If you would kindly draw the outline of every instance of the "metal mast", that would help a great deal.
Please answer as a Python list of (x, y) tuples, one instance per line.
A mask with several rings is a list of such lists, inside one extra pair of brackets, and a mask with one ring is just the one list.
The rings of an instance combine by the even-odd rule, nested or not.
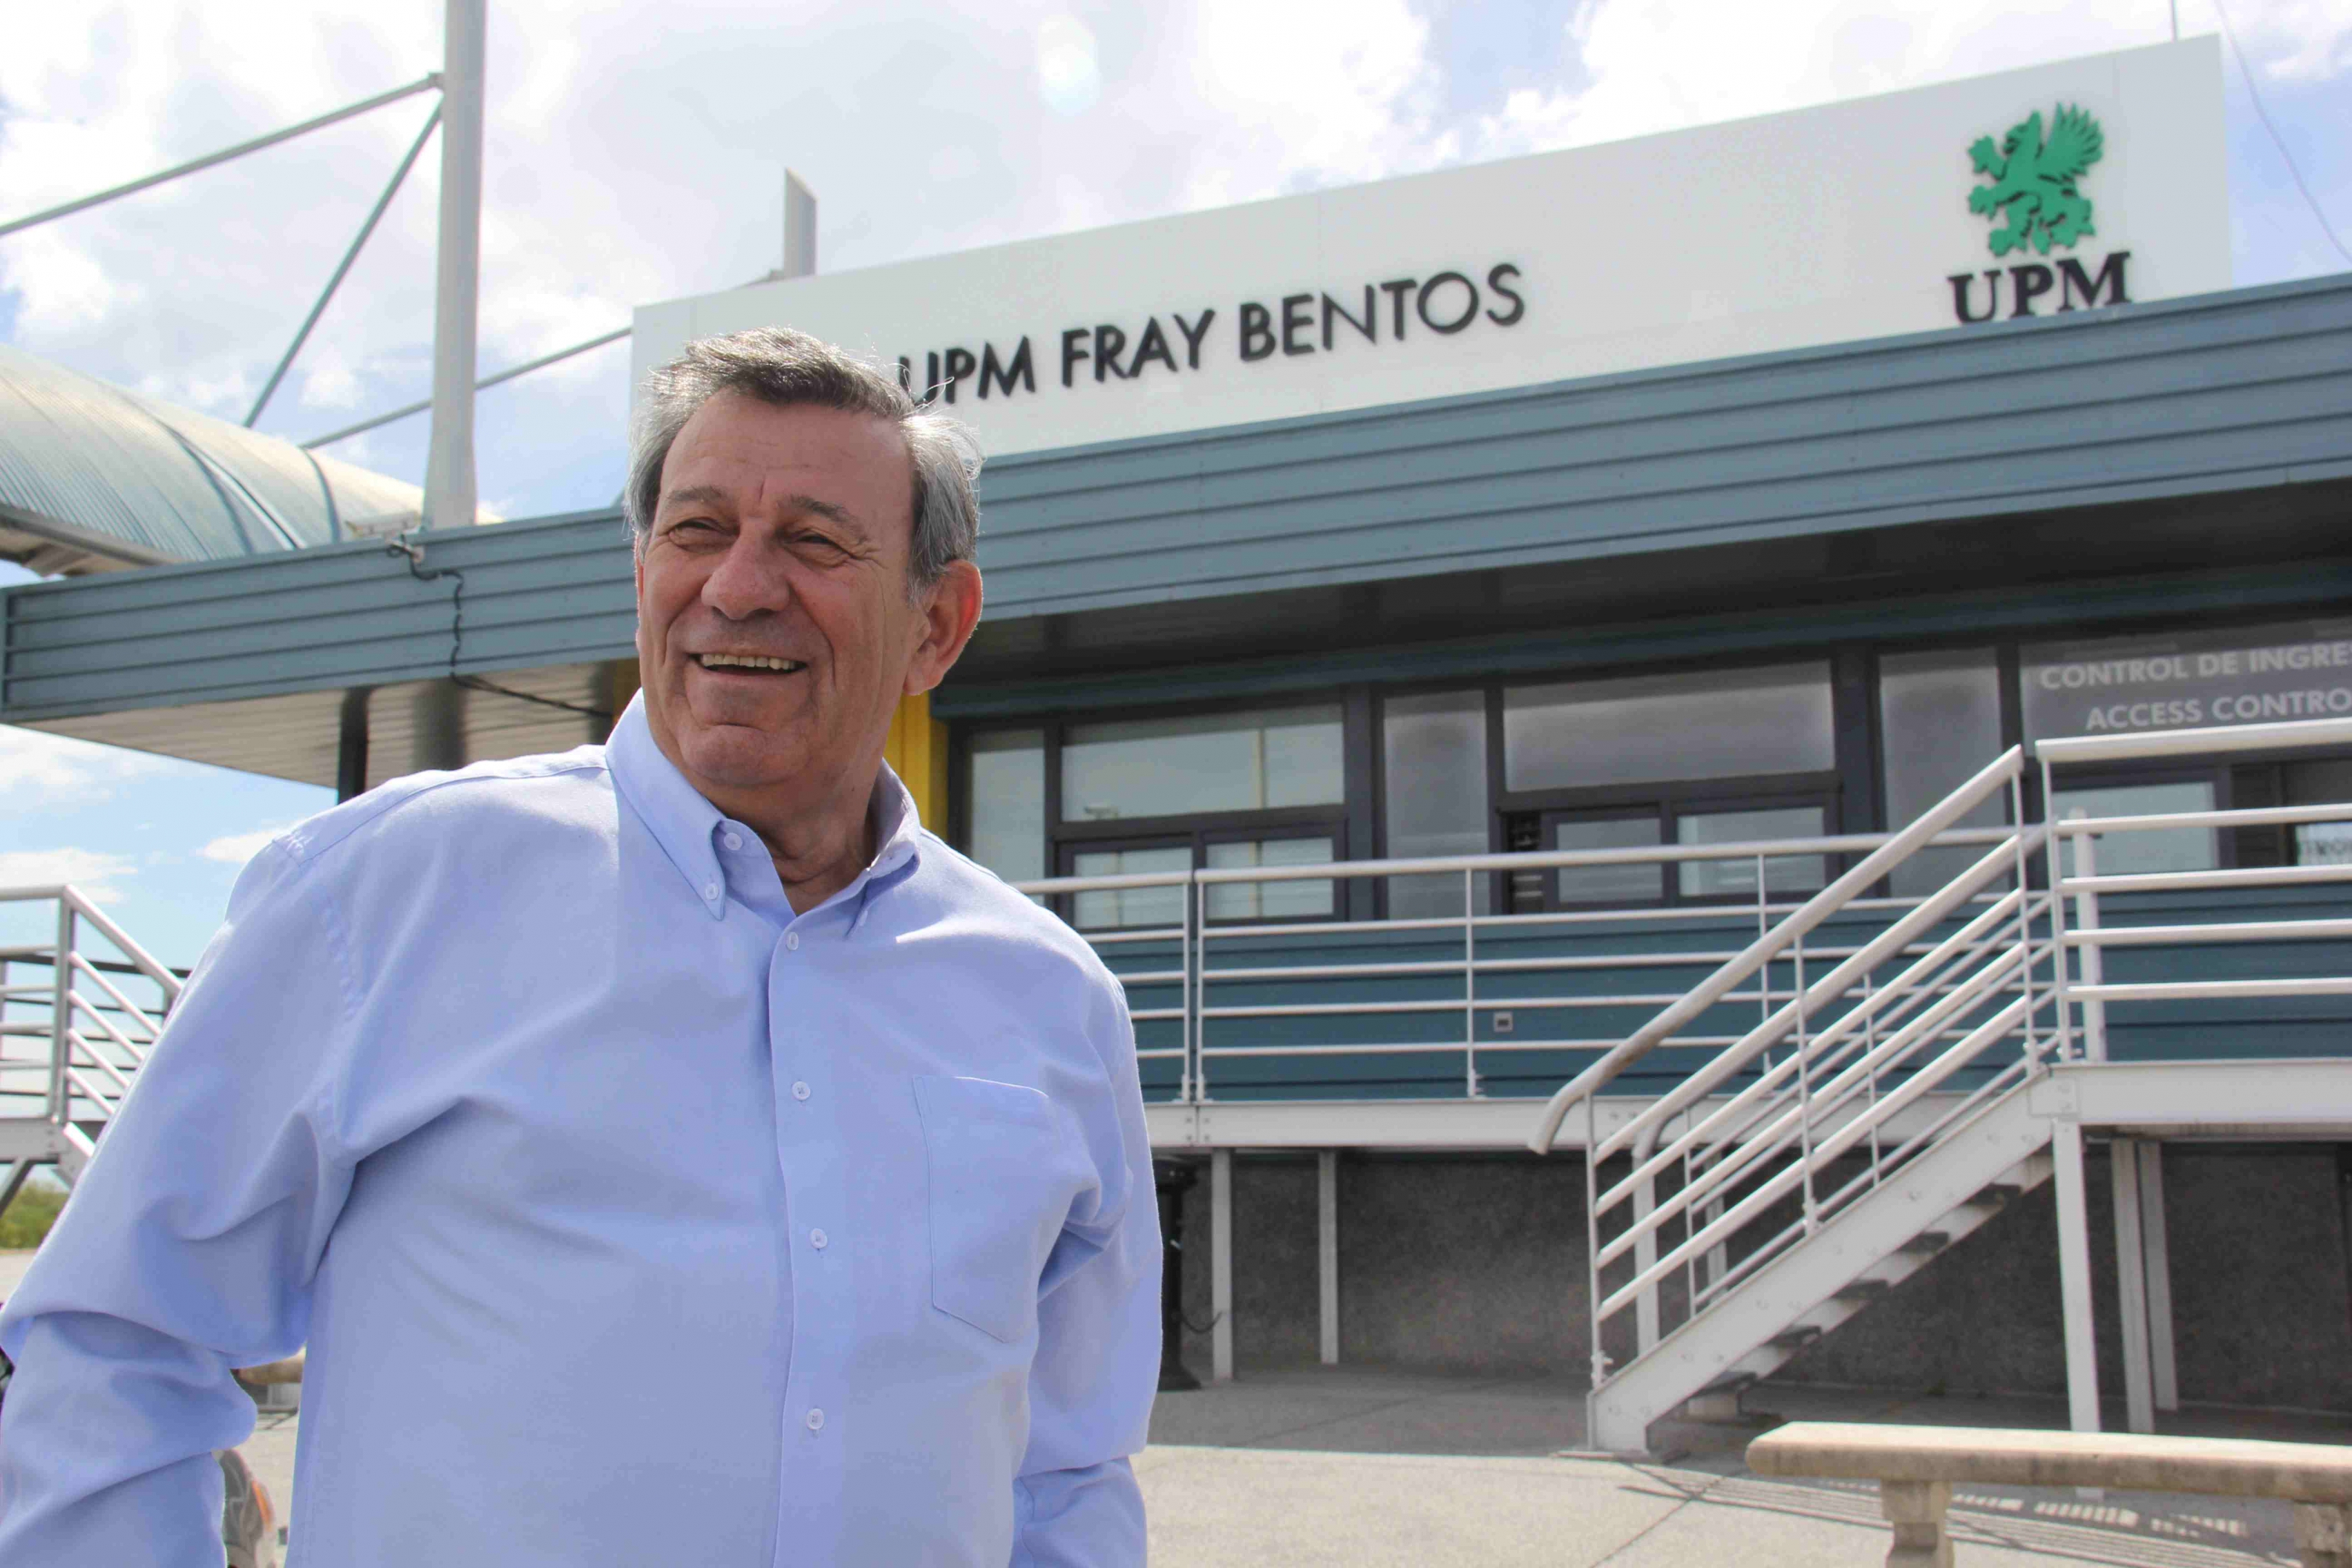
[(474, 426), (487, 0), (446, 0), (442, 115), (442, 162), (436, 277), (432, 419), (425, 498), (425, 526), (437, 528), (472, 524), (478, 516)]

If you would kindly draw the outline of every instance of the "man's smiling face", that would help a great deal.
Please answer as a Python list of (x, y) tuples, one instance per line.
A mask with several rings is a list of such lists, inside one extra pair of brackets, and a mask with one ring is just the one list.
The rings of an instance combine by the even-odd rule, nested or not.
[(815, 406), (777, 406), (738, 393), (720, 393), (695, 412), (666, 458), (651, 530), (636, 562), (637, 638), (646, 717), (656, 744), (707, 798), (732, 816), (813, 807), (837, 790), (866, 785), (928, 629), (923, 611), (908, 595), (912, 477), (907, 444), (891, 423), (873, 416)]

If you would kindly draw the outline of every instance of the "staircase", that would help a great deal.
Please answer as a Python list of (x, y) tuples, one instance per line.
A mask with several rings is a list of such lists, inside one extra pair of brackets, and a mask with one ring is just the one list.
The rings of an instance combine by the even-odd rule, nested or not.
[[(1869, 896), (1897, 866), (2004, 790), (2011, 822), (2023, 822), (2022, 750), (2011, 750), (1553, 1096), (1532, 1146), (1547, 1152), (1573, 1110), (1585, 1110), (1593, 1378), (1588, 1433), (1596, 1448), (1647, 1452), (1653, 1424), (1678, 1414), (1701, 1418), (1736, 1414), (1738, 1396), (2051, 1175), (2049, 1123), (2027, 1104), (2028, 1088), (2067, 1055), (2057, 899), (2030, 875), (2050, 836), (2044, 827), (2016, 827), (1927, 900), (1898, 903), (1858, 942), (1852, 929), (1888, 905)], [(1711, 1061), (1611, 1134), (1599, 1132), (1599, 1092), (1627, 1066), (1683, 1033), (1745, 983), (1769, 988), (1785, 970), (1789, 999)]]
[[(1924, 901), (1874, 897), (1887, 875), (2005, 790), (2011, 823), (2025, 824), (2021, 748), (2001, 756), (1552, 1096), (1530, 1146), (1545, 1153), (1580, 1108), (1584, 1114), (1592, 1382), (1588, 1440), (1605, 1451), (1648, 1452), (1659, 1421), (1735, 1416), (1740, 1396), (2029, 1191), (2055, 1176), (2070, 1400), (2078, 1430), (2099, 1423), (2082, 1171), (2084, 1127), (2266, 1126), (2335, 1139), (2352, 1129), (2352, 1084), (2343, 1058), (2263, 1061), (2227, 1048), (2218, 1022), (2210, 1061), (2107, 1058), (2109, 1006), (2352, 996), (2343, 942), (2352, 927), (2341, 915), (2231, 920), (2176, 900), (2158, 924), (2102, 922), (2102, 895), (2201, 894), (2225, 909), (2247, 889), (2352, 886), (2352, 863), (2326, 837), (2291, 864), (2098, 873), (2096, 838), (2292, 827), (2352, 821), (2352, 802), (2068, 819), (2017, 827)], [(2317, 720), (2220, 729), (2067, 738), (2037, 743), (2043, 802), (2056, 798), (2053, 769), (2352, 747), (2352, 720)], [(1673, 1089), (1603, 1134), (1597, 1104), (1605, 1087), (1633, 1063), (1684, 1034), (1724, 1036), (1722, 1005), (1741, 986), (1785, 1002)], [(2126, 1391), (2135, 1429), (2149, 1430), (2147, 1347), (2126, 1331)], [(2157, 949), (2164, 964), (2122, 983), (2103, 976), (2105, 954)], [(2221, 973), (2200, 954), (2251, 949), (2271, 951)], [(2266, 1104), (2263, 1084), (2284, 1071), (2284, 1101)], [(2093, 1091), (2107, 1095), (2105, 1116), (2076, 1107)]]
[(1, 931), (32, 939), (0, 944), (0, 1158), (14, 1164), (6, 1191), (12, 1198), (32, 1166), (52, 1163), (68, 1184), (79, 1176), (152, 1050), (183, 985), (182, 978), (144, 951), (79, 889), (64, 886), (0, 890)]

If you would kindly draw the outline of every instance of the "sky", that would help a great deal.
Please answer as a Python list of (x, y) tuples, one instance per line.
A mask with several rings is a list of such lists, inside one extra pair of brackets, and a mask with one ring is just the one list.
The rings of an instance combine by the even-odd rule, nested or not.
[[(790, 165), (819, 197), (818, 267), (831, 271), (1746, 116), (2167, 39), (2168, 0), (490, 0), (480, 356), (485, 374), (626, 325), (633, 306), (742, 283), (779, 264), (783, 169)], [(430, 108), (426, 96), (0, 242), (0, 341), (153, 395), (239, 421)], [(142, 3), (14, 7), (0, 63), (0, 219), (87, 194), (413, 80), (437, 65), (442, 7), (433, 0)], [(190, 963), (219, 918), (237, 868), (271, 832), (331, 803), (327, 792), (0, 727), (0, 886), (73, 879), (167, 963)], [(436, 156), (427, 152), (258, 425), (299, 440), (426, 395)], [(505, 517), (609, 505), (621, 485), (628, 354), (624, 342), (483, 394), (477, 429), (483, 500)], [(2352, 240), (2352, 8), (2347, 0), (2222, 0), (2270, 119), (2340, 237)], [(2232, 254), (2241, 286), (2345, 270), (2256, 113), (2235, 57), (2225, 57)], [(427, 430), (421, 416), (332, 447), (337, 457), (418, 482)], [(2183, 37), (2221, 31), (2214, 0), (2177, 0)]]

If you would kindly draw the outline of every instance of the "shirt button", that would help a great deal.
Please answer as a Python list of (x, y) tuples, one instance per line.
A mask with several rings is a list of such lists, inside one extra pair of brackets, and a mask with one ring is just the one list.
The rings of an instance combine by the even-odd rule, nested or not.
[(821, 1408), (812, 1408), (806, 1413), (805, 1423), (809, 1430), (814, 1433), (821, 1430), (824, 1423), (824, 1415)]
[(785, 944), (788, 950), (793, 950), (796, 951), (800, 944), (800, 940), (796, 932), (788, 932), (785, 937)]
[(819, 1250), (824, 1249), (830, 1244), (827, 1234), (823, 1228), (815, 1228), (811, 1231), (809, 1239), (813, 1247)]
[(720, 896), (720, 886), (714, 882), (706, 885), (703, 889), (703, 896), (708, 900), (716, 901)]
[(743, 844), (740, 835), (730, 831), (723, 835), (721, 841), (725, 848), (731, 851), (740, 849)]
[(795, 1081), (790, 1089), (794, 1100), (805, 1101), (810, 1096), (811, 1090), (809, 1084), (804, 1081)]

